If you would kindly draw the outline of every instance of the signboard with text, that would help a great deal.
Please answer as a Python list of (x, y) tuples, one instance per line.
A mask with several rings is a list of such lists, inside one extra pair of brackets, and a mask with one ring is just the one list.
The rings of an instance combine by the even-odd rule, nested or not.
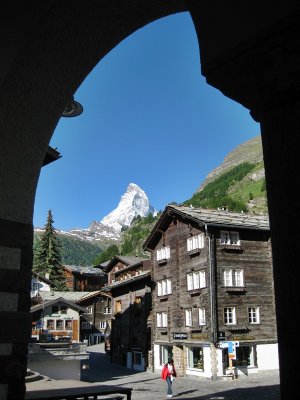
[(187, 333), (173, 333), (173, 339), (179, 339), (183, 340), (188, 338), (188, 337)]

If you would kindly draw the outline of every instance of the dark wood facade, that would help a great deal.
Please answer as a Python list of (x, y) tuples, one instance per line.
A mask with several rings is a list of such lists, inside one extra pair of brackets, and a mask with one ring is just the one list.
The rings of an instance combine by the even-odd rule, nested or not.
[(150, 260), (137, 257), (129, 257), (115, 256), (107, 266), (108, 278), (108, 283), (107, 290), (111, 291), (112, 299), (112, 310), (113, 314), (110, 347), (112, 361), (137, 370), (144, 370), (148, 364), (148, 353), (151, 348), (151, 329), (149, 323), (149, 319), (151, 308), (151, 287)]
[(111, 296), (107, 292), (99, 291), (95, 291), (83, 297), (76, 301), (76, 303), (83, 307), (85, 311), (81, 318), (80, 331), (80, 341), (87, 341), (89, 345), (97, 344), (103, 341), (110, 336), (111, 330), (111, 310), (112, 312), (111, 303)]
[[(165, 361), (170, 352), (175, 359), (178, 371), (183, 374), (187, 373), (214, 378), (223, 374), (228, 366), (227, 348), (222, 349), (222, 343), (236, 342), (236, 358), (232, 364), (246, 370), (268, 369), (268, 364), (265, 359), (267, 351), (277, 349), (276, 322), (270, 235), (267, 217), (208, 210), (192, 209), (188, 207), (168, 206), (143, 246), (151, 252), (152, 270), (152, 278), (155, 283), (153, 294), (153, 368), (159, 368)], [(257, 362), (260, 354), (261, 365)], [(275, 359), (273, 366), (278, 364)]]
[(69, 291), (93, 291), (101, 289), (107, 282), (107, 277), (105, 273), (101, 269), (92, 267), (72, 266), (63, 266), (65, 279), (66, 279), (66, 285)]

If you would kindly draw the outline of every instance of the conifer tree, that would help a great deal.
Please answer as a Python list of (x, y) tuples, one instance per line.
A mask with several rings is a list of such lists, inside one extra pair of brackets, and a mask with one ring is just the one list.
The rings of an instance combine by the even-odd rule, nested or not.
[(66, 290), (66, 283), (65, 278), (63, 272), (61, 258), (61, 245), (58, 236), (54, 227), (53, 226), (53, 222), (54, 222), (51, 210), (49, 210), (48, 213), (47, 221), (44, 228), (45, 230), (38, 244), (34, 255), (33, 266), (33, 270), (38, 273), (44, 276), (49, 272), (49, 279), (54, 289), (59, 290)]

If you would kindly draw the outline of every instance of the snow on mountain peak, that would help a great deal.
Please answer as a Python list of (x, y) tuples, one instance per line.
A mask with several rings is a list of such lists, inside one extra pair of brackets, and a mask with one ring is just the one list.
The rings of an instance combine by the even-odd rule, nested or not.
[(155, 214), (157, 213), (155, 209), (150, 205), (148, 198), (146, 194), (138, 185), (134, 183), (130, 183), (127, 188), (126, 193), (121, 196), (121, 199), (116, 209), (115, 209), (101, 220), (100, 224), (113, 228), (116, 232), (120, 233), (123, 226), (130, 226), (133, 219), (137, 216), (145, 217), (150, 213)]

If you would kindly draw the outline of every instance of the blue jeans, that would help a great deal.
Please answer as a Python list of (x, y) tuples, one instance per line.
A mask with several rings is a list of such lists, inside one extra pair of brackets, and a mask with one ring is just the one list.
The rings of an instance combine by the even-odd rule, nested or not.
[(172, 395), (172, 382), (170, 376), (167, 376), (166, 381), (168, 386), (167, 391), (167, 395)]

